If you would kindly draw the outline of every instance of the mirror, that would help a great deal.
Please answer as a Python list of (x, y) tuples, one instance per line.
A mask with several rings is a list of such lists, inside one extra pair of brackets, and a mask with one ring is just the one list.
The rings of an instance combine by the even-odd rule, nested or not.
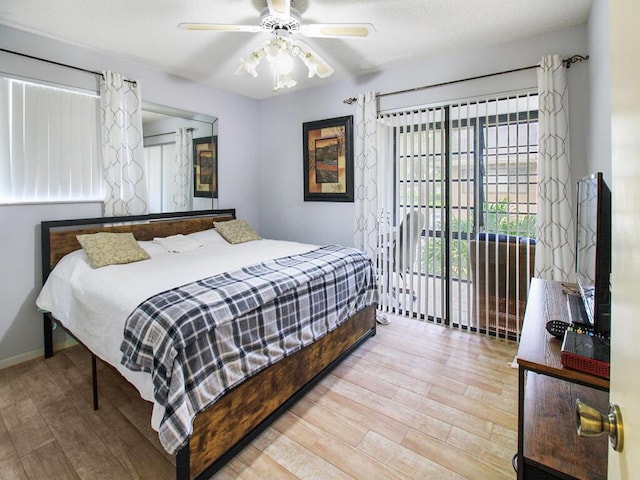
[(149, 197), (149, 213), (159, 213), (211, 209), (218, 208), (218, 188), (217, 117), (149, 103), (143, 101), (143, 130), (145, 159)]

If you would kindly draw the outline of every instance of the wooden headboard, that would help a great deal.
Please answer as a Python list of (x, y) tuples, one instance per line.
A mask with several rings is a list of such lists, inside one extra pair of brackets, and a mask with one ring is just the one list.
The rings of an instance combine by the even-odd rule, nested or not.
[(213, 228), (213, 221), (222, 221), (235, 219), (235, 209), (211, 210), (130, 216), (50, 221), (41, 222), (42, 256), (42, 274), (44, 283), (53, 268), (65, 255), (81, 248), (75, 235), (102, 232), (111, 232), (115, 233), (132, 232), (138, 241), (149, 241), (156, 237), (163, 237), (180, 233), (188, 234)]

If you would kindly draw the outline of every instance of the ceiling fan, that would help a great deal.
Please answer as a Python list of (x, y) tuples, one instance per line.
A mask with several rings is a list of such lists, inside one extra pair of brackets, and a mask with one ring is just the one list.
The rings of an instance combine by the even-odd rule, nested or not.
[(297, 57), (307, 66), (309, 79), (315, 75), (321, 78), (329, 77), (335, 70), (305, 42), (293, 37), (298, 34), (308, 37), (331, 38), (364, 38), (376, 31), (371, 23), (359, 23), (303, 24), (300, 13), (293, 7), (292, 0), (267, 0), (267, 9), (260, 15), (259, 25), (240, 25), (201, 23), (180, 23), (177, 27), (188, 30), (201, 30), (232, 32), (272, 32), (272, 39), (261, 42), (247, 57), (242, 58), (240, 67), (236, 70), (235, 74), (249, 74), (257, 78), (256, 68), (261, 60), (266, 57), (272, 67), (274, 74), (274, 90), (293, 87), (297, 82), (289, 75), (294, 67), (293, 57)]

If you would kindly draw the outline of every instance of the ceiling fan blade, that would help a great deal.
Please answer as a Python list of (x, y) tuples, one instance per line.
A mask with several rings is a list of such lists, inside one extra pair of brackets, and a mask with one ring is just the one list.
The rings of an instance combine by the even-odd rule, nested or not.
[(309, 24), (301, 25), (299, 30), (302, 35), (309, 37), (324, 37), (339, 38), (343, 37), (354, 38), (363, 38), (372, 34), (376, 31), (374, 25), (367, 23), (354, 23), (352, 24)]
[(290, 18), (291, 0), (267, 0), (267, 4), (271, 15), (276, 18), (286, 20)]
[(241, 32), (248, 32), (253, 33), (262, 31), (262, 27), (255, 25), (238, 25), (222, 24), (200, 23), (181, 23), (177, 26), (182, 29), (196, 31), (201, 30), (218, 31)]

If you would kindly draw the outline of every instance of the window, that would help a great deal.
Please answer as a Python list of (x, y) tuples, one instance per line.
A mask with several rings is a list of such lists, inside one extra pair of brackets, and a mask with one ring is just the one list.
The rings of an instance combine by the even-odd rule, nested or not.
[(537, 141), (538, 98), (533, 92), (507, 97), (464, 102), (406, 112), (396, 112), (379, 116), (386, 144), (393, 145), (394, 173), (392, 227), (401, 232), (401, 224), (408, 212), (419, 211), (422, 215), (424, 227), (419, 233), (418, 249), (409, 273), (402, 271), (403, 290), (412, 292), (411, 299), (391, 298), (388, 304), (399, 311), (449, 324), (470, 326), (473, 299), (468, 284), (472, 281), (469, 254), (470, 241), (482, 232), (513, 237), (535, 237), (537, 190)]
[(481, 151), (482, 167), (480, 174), (483, 206), (479, 220), (484, 231), (520, 236), (535, 237), (535, 224), (537, 184), (537, 155), (538, 151), (537, 136), (537, 110), (491, 116), (482, 122), (483, 139)]
[(94, 94), (88, 94), (6, 78), (0, 76), (0, 203), (102, 200), (102, 177), (99, 109), (99, 98)]

